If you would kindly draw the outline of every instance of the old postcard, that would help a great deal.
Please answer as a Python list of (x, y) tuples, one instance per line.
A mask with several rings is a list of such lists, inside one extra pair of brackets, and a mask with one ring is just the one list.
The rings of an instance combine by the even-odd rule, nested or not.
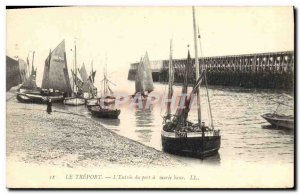
[(294, 7), (126, 7), (76, 6), (72, 7), (6, 8), (6, 176), (8, 188), (217, 188), (294, 188), (295, 155), (294, 86)]

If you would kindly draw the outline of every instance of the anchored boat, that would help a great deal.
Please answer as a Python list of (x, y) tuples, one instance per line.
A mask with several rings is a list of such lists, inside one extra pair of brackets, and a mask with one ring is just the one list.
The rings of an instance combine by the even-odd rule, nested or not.
[(274, 112), (275, 113), (269, 113), (261, 115), (262, 117), (263, 118), (270, 123), (273, 127), (280, 128), (290, 129), (294, 129), (294, 116), (292, 115), (286, 115), (278, 113), (278, 110), (281, 105), (289, 107), (291, 107), (290, 105), (280, 102), (275, 102), (279, 104)]
[(290, 129), (294, 129), (294, 116), (290, 116), (282, 115), (272, 113), (268, 113), (261, 116), (266, 120), (273, 126), (277, 128), (283, 128)]
[[(175, 154), (186, 155), (203, 158), (204, 157), (216, 154), (220, 148), (221, 140), (220, 131), (215, 129), (213, 125), (209, 96), (207, 95), (208, 98), (209, 110), (211, 122), (211, 126), (206, 126), (204, 121), (203, 123), (201, 119), (200, 96), (199, 90), (202, 80), (205, 80), (206, 91), (208, 95), (206, 72), (204, 69), (199, 76), (199, 63), (197, 51), (196, 30), (195, 13), (193, 7), (194, 36), (195, 50), (196, 82), (190, 94), (187, 97), (188, 77), (191, 73), (192, 62), (189, 51), (188, 52), (187, 62), (185, 65), (185, 72), (181, 94), (180, 102), (184, 102), (184, 107), (178, 106), (175, 115), (171, 114), (170, 103), (167, 104), (167, 111), (164, 120), (163, 128), (161, 133), (162, 147), (164, 151)], [(193, 123), (187, 120), (190, 109), (190, 105), (196, 93), (197, 95), (198, 117), (198, 123)], [(169, 73), (169, 84), (168, 97), (170, 102), (173, 94), (173, 90), (172, 88), (174, 81), (174, 75), (172, 61), (172, 45), (170, 48)]]
[(55, 97), (61, 94), (64, 94), (61, 98), (62, 101), (64, 97), (68, 97), (71, 96), (72, 92), (69, 77), (67, 62), (65, 48), (65, 41), (63, 40), (52, 52), (50, 51), (49, 55), (45, 61), (45, 65), (42, 83), (42, 87), (43, 95), (45, 95), (49, 98)]
[(104, 75), (103, 73), (104, 77), (101, 81), (100, 80), (102, 89), (101, 92), (101, 96), (102, 97), (91, 100), (88, 101), (88, 105), (87, 106), (89, 110), (92, 114), (94, 116), (102, 118), (108, 118), (117, 119), (120, 114), (121, 110), (112, 108), (112, 107), (115, 103), (116, 98), (113, 96), (114, 94), (111, 88), (110, 89), (110, 84), (116, 85), (108, 79), (107, 70), (107, 68), (105, 64)]
[(65, 96), (69, 96), (67, 95), (70, 94), (70, 89), (71, 89), (69, 81), (68, 72), (65, 54), (65, 43), (63, 40), (52, 52), (50, 51), (49, 55), (46, 59), (42, 84), (42, 88), (38, 88), (36, 85), (36, 74), (37, 70), (33, 67), (34, 52), (33, 54), (31, 75), (30, 76), (19, 89), (16, 97), (19, 102), (26, 103), (46, 103), (49, 98), (53, 102), (62, 102)]

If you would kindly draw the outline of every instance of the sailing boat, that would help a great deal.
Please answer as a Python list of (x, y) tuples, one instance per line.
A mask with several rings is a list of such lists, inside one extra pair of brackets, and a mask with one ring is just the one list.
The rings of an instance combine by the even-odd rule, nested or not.
[(114, 93), (111, 88), (110, 85), (111, 84), (115, 86), (117, 85), (115, 84), (108, 79), (107, 66), (106, 64), (105, 67), (103, 76), (103, 80), (99, 81), (102, 82), (102, 89), (101, 96), (100, 100), (103, 100), (105, 105), (115, 104), (113, 103), (115, 103), (115, 99), (114, 95), (113, 97)]
[[(186, 154), (203, 158), (217, 153), (220, 147), (221, 139), (220, 135), (219, 130), (214, 129), (213, 123), (211, 127), (206, 126), (204, 122), (201, 122), (200, 95), (199, 87), (203, 79), (205, 80), (206, 88), (207, 93), (206, 73), (204, 69), (199, 77), (199, 61), (197, 52), (196, 29), (195, 12), (193, 6), (193, 18), (195, 53), (196, 78), (196, 82), (192, 90), (188, 96), (186, 96), (187, 92), (188, 82), (188, 76), (191, 72), (192, 60), (191, 61), (189, 50), (188, 53), (187, 62), (185, 66), (185, 71), (181, 95), (180, 102), (184, 102), (185, 107), (178, 106), (175, 115), (171, 115), (170, 107), (167, 108), (167, 112), (164, 118), (164, 123), (161, 135), (162, 140), (162, 144), (163, 150), (170, 153), (187, 155)], [(193, 123), (187, 120), (190, 109), (190, 103), (192, 102), (194, 94), (197, 93), (198, 117), (198, 123)], [(172, 76), (169, 76), (169, 87), (168, 98), (172, 97), (172, 88), (173, 80)], [(169, 75), (172, 75), (173, 71), (172, 64), (172, 57), (170, 57), (169, 67)], [(208, 99), (209, 105), (210, 110), (210, 103)], [(212, 116), (211, 119), (212, 122)]]
[(84, 62), (80, 69), (78, 69), (78, 71), (82, 80), (82, 95), (84, 99), (93, 99), (95, 96), (93, 83), (90, 80), (87, 73), (85, 66)]
[(102, 81), (101, 79), (102, 85), (101, 97), (99, 99), (97, 98), (97, 103), (92, 105), (90, 104), (87, 106), (89, 110), (92, 114), (94, 116), (102, 118), (110, 118), (117, 119), (121, 111), (118, 109), (114, 109), (110, 106), (115, 103), (115, 97), (113, 96), (113, 92), (111, 88), (110, 89), (110, 84), (116, 85), (108, 79), (107, 72), (107, 68), (105, 64), (104, 75), (103, 73), (104, 77)]
[[(64, 97), (71, 95), (71, 91), (72, 92), (69, 79), (68, 70), (65, 52), (65, 41), (63, 40), (52, 52), (50, 51), (49, 55), (46, 59), (42, 83), (42, 88), (32, 92), (17, 93), (17, 98), (20, 102), (39, 103), (46, 103), (49, 98), (53, 102), (59, 102), (63, 101)], [(32, 72), (35, 69), (33, 68)]]
[[(88, 107), (94, 106), (98, 106), (100, 103), (100, 101), (104, 103), (104, 105), (108, 105), (116, 103), (115, 102), (115, 98), (113, 90), (112, 90), (110, 85), (112, 85), (117, 86), (113, 82), (108, 79), (107, 66), (106, 64), (103, 73), (103, 78), (100, 82), (101, 84), (101, 97), (99, 98), (92, 99), (88, 100), (87, 105), (88, 103)], [(92, 85), (90, 92), (95, 91), (95, 88), (92, 83), (93, 83), (91, 80), (91, 87)], [(93, 73), (91, 74), (94, 75)], [(93, 72), (93, 70), (91, 71)], [(96, 89), (97, 91), (97, 88)]]
[(75, 71), (71, 70), (73, 79), (73, 89), (72, 96), (70, 97), (65, 98), (63, 102), (66, 105), (75, 106), (84, 105), (86, 103), (85, 100), (85, 99), (79, 97), (82, 90), (83, 83), (77, 76), (77, 69), (76, 52), (76, 40), (75, 43), (75, 61), (75, 65), (74, 70)]
[(136, 76), (135, 81), (135, 95), (140, 95), (144, 98), (141, 99), (144, 99), (148, 97), (149, 93), (153, 91), (154, 88), (153, 85), (152, 70), (151, 72), (150, 62), (148, 57), (148, 53), (146, 52), (145, 56), (142, 58), (137, 68)]

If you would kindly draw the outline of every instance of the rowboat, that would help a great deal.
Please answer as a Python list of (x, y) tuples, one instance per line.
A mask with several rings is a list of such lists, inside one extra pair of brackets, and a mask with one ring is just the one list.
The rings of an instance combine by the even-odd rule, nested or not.
[[(279, 101), (270, 100), (276, 102), (278, 105), (276, 109), (273, 113), (267, 113), (260, 116), (265, 119), (267, 121), (274, 127), (279, 128), (290, 129), (294, 129), (294, 116), (281, 113), (279, 113), (279, 107), (282, 106), (286, 107), (293, 108), (292, 106), (283, 102), (277, 102)], [(283, 94), (284, 95), (292, 99), (289, 95)]]
[(283, 128), (290, 129), (294, 129), (294, 116), (290, 116), (282, 115), (271, 113), (266, 113), (268, 114), (261, 115), (264, 119), (268, 121), (271, 125), (277, 128)]
[(88, 108), (92, 115), (100, 118), (104, 118), (117, 119), (120, 114), (121, 111), (119, 109), (103, 108), (100, 106), (88, 106)]

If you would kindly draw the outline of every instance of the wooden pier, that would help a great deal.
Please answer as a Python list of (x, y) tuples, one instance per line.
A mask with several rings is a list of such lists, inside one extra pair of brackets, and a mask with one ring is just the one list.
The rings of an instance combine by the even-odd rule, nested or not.
[[(209, 57), (204, 57), (199, 59), (200, 69), (207, 69), (207, 79), (209, 85), (238, 86), (252, 88), (286, 89), (293, 89), (294, 83), (294, 51), (285, 51), (283, 52), (261, 53), (238, 55), (223, 56)], [(153, 77), (153, 81), (158, 82), (168, 82), (168, 60), (159, 60), (157, 61), (150, 61)], [(173, 61), (175, 73), (175, 82), (182, 82), (186, 60), (187, 59), (174, 59)], [(134, 80), (135, 78), (136, 68), (139, 63), (132, 63), (128, 73), (128, 80)], [(190, 80), (195, 80), (195, 73), (191, 73)], [(193, 72), (195, 72), (195, 65), (193, 68)]]

